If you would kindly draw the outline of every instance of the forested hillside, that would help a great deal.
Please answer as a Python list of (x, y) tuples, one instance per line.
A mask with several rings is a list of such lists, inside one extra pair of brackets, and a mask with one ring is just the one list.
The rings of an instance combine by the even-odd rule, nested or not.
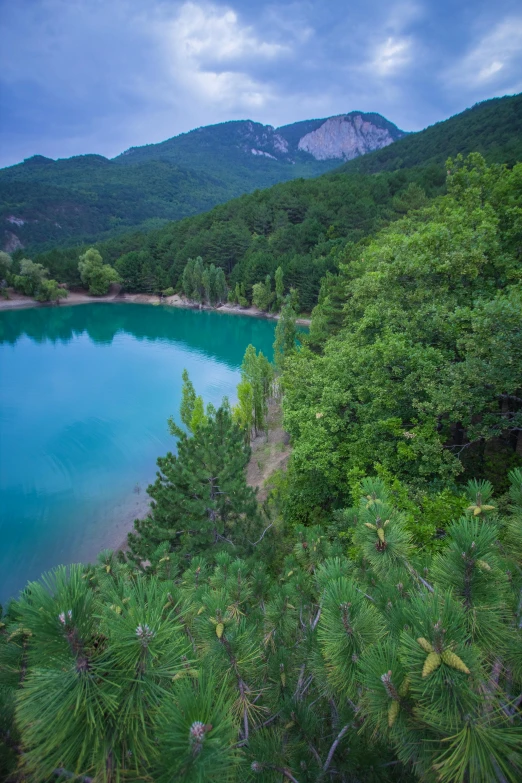
[[(294, 287), (298, 291), (300, 310), (309, 312), (317, 304), (321, 278), (337, 270), (341, 253), (346, 253), (346, 245), (356, 244), (412, 209), (421, 208), (430, 199), (444, 192), (446, 174), (444, 163), (448, 156), (458, 154), (461, 148), (472, 149), (476, 145), (497, 162), (512, 161), (514, 155), (521, 158), (522, 150), (517, 151), (521, 136), (522, 96), (488, 102), (419, 134), (415, 134), (363, 159), (369, 160), (405, 145), (414, 145), (412, 154), (399, 170), (368, 174), (341, 169), (311, 180), (300, 179), (248, 195), (214, 208), (210, 212), (168, 225), (158, 230), (124, 235), (97, 245), (103, 258), (117, 269), (127, 291), (159, 292), (171, 287), (181, 291), (183, 269), (190, 258), (202, 257), (203, 261), (224, 269), (230, 289), (243, 284), (246, 300), (251, 301), (252, 286), (270, 274), (273, 280), (277, 267), (283, 267), (285, 292)], [(37, 260), (50, 270), (51, 276), (65, 282), (79, 284), (78, 257), (84, 249), (56, 249), (38, 256)], [(501, 119), (498, 133), (492, 130), (494, 116)]]
[(161, 143), (131, 148), (111, 161), (99, 155), (84, 155), (56, 161), (36, 155), (20, 164), (0, 170), (0, 228), (4, 229), (0, 247), (11, 250), (21, 246), (41, 249), (71, 242), (91, 241), (119, 234), (132, 227), (149, 228), (201, 212), (241, 194), (295, 178), (316, 176), (336, 166), (339, 162), (381, 147), (403, 136), (403, 132), (379, 115), (354, 112), (336, 119), (336, 126), (330, 133), (336, 143), (323, 151), (321, 139), (310, 138), (309, 151), (299, 146), (304, 137), (328, 123), (328, 119), (301, 122), (278, 129), (249, 121), (237, 121), (199, 128)]
[(345, 171), (370, 173), (408, 168), (429, 163), (443, 164), (449, 155), (461, 154), (466, 155), (472, 152), (479, 152), (491, 163), (505, 163), (511, 166), (522, 158), (522, 94), (484, 101), (453, 117), (414, 134), (410, 134), (395, 146), (371, 153), (367, 158), (348, 162), (341, 168)]
[[(522, 776), (522, 345), (522, 165), (489, 167), (477, 153), (449, 161), (445, 194), (408, 212), (361, 242), (338, 248), (339, 271), (324, 279), (309, 336), (296, 335), (293, 297), (287, 295), (276, 331), (276, 368), (250, 345), (242, 364), (237, 406), (205, 407), (185, 372), (179, 418), (168, 422), (177, 450), (159, 458), (156, 482), (147, 490), (153, 502), (149, 516), (136, 522), (125, 552), (102, 552), (95, 565), (60, 568), (31, 584), (7, 608), (0, 630), (0, 746), (4, 777), (36, 783), (46, 780), (261, 783), (518, 783)], [(251, 435), (266, 426), (267, 410), (281, 399), (292, 450), (288, 471), (272, 476), (267, 500), (261, 505), (246, 480)]]
[[(410, 206), (421, 205), (444, 188), (444, 172), (433, 167), (425, 170), (376, 176), (358, 175), (335, 175), (283, 184), (230, 202), (202, 215), (171, 224), (158, 231), (123, 236), (97, 245), (103, 258), (117, 268), (128, 291), (158, 292), (171, 286), (180, 291), (183, 270), (188, 260), (197, 256), (224, 269), (231, 288), (238, 282), (244, 284), (247, 298), (251, 298), (252, 285), (283, 266), (286, 290), (293, 286), (299, 290), (301, 308), (309, 312), (316, 303), (321, 279), (326, 272), (337, 268), (336, 254), (348, 242), (357, 242), (381, 226), (405, 213)], [(54, 250), (37, 256), (37, 260), (49, 269), (52, 276), (71, 283), (79, 283), (77, 266), (80, 248)]]

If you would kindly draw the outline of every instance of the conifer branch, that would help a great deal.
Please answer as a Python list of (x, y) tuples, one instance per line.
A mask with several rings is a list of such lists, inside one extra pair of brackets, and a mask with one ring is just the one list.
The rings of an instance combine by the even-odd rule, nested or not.
[(349, 724), (346, 724), (341, 730), (336, 738), (332, 744), (323, 768), (323, 775), (328, 770), (334, 754), (340, 742), (347, 732), (349, 728)]
[(315, 630), (320, 618), (322, 609), (322, 603), (319, 607), (318, 611), (315, 618), (314, 619), (311, 623), (311, 630)]
[(300, 783), (297, 780), (287, 768), (283, 768), (275, 766), (271, 768), (274, 769), (279, 772), (285, 777), (293, 783)]
[(67, 779), (73, 779), (81, 782), (82, 783), (93, 783), (94, 778), (87, 776), (78, 775), (63, 768), (58, 768), (53, 771), (53, 775), (57, 777), (63, 777)]
[(261, 542), (265, 535), (272, 526), (273, 528), (273, 523), (272, 521), (265, 529), (259, 539), (255, 542), (249, 542), (252, 546), (256, 546), (257, 544)]
[(422, 578), (420, 574), (415, 570), (407, 560), (404, 560), (404, 563), (408, 571), (414, 578), (418, 579), (429, 592), (434, 593), (434, 589), (432, 585)]
[(322, 762), (320, 757), (315, 747), (309, 741), (308, 746), (310, 750), (314, 756), (320, 768), (322, 768)]

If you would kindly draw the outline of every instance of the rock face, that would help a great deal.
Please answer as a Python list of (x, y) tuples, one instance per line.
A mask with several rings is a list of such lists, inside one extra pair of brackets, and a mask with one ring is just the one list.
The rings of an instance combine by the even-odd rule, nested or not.
[(320, 120), (305, 121), (278, 128), (248, 121), (236, 124), (234, 129), (238, 135), (239, 148), (254, 155), (260, 155), (285, 162), (294, 163), (308, 154), (318, 161), (349, 160), (389, 145), (406, 134), (380, 115), (353, 112), (346, 114)]
[(310, 153), (317, 160), (341, 159), (348, 160), (389, 145), (395, 140), (387, 127), (379, 127), (359, 114), (351, 115), (342, 115), (328, 119), (317, 129), (303, 136), (298, 143), (298, 149)]

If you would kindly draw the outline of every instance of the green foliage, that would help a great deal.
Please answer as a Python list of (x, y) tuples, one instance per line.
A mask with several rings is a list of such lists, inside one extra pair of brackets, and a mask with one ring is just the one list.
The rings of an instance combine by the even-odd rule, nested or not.
[[(236, 407), (205, 408), (184, 370), (180, 415), (187, 431), (168, 421), (178, 449), (159, 460), (149, 516), (136, 522), (125, 553), (102, 552), (95, 565), (63, 567), (28, 585), (18, 601), (11, 602), (0, 624), (0, 753), (7, 777), (17, 761), (24, 779), (37, 783), (55, 776), (102, 780), (218, 781), (414, 783), (516, 783), (522, 776), (520, 693), (522, 689), (522, 402), (522, 303), (520, 263), (522, 167), (487, 166), (480, 154), (447, 161), (447, 194), (428, 201), (444, 188), (437, 167), (367, 176), (341, 173), (275, 187), (157, 232), (115, 241), (108, 253), (130, 289), (181, 287), (188, 298), (213, 304), (226, 298), (228, 274), (231, 302), (283, 309), (276, 330), (277, 391), (283, 390), (284, 424), (293, 444), (289, 471), (277, 473), (262, 511), (246, 481), (250, 437), (266, 427), (269, 401), (274, 392), (274, 367), (251, 345), (244, 355)], [(422, 148), (435, 158), (457, 142), (444, 140), (437, 126), (346, 167), (415, 165)], [(518, 112), (520, 96), (484, 104), (446, 123), (465, 148), (497, 111)], [(35, 290), (54, 289), (43, 265), (16, 259), (6, 272)], [(310, 334), (296, 351), (297, 288), (302, 308), (315, 306)], [(492, 156), (519, 149), (504, 128), (500, 147), (485, 145)], [(80, 262), (104, 269), (100, 253), (91, 248)], [(61, 269), (69, 263), (65, 254), (52, 257)]]
[[(196, 393), (193, 385), (189, 377), (188, 372), (185, 368), (182, 373), (182, 386), (180, 410), (180, 417), (183, 424), (190, 430), (194, 413), (196, 401)], [(173, 435), (177, 435), (178, 431), (172, 419), (169, 419), (169, 425)]]
[(95, 248), (91, 248), (79, 257), (78, 269), (82, 283), (87, 286), (90, 294), (98, 296), (105, 295), (108, 291), (111, 284), (119, 281), (119, 274), (109, 265), (104, 263), (101, 255)]
[(245, 441), (249, 442), (250, 440), (254, 419), (254, 392), (251, 382), (243, 378), (237, 386), (238, 403), (233, 409), (233, 418), (245, 434)]
[(35, 296), (35, 300), (42, 302), (53, 301), (58, 303), (61, 298), (67, 298), (68, 294), (67, 290), (59, 286), (56, 280), (44, 280), (41, 281), (38, 292)]
[[(473, 155), (450, 163), (449, 193), (426, 208), (413, 213), (380, 232), (373, 240), (355, 251), (348, 247), (338, 280), (327, 280), (322, 301), (313, 312), (310, 346), (290, 356), (283, 375), (285, 423), (294, 443), (292, 469), (306, 483), (320, 481), (334, 506), (347, 500), (349, 489), (347, 477), (352, 469), (373, 473), (376, 463), (417, 492), (431, 496), (474, 474), (502, 482), (509, 468), (519, 463), (521, 431), (522, 302), (519, 249), (513, 239), (519, 232), (522, 168), (487, 167), (480, 156)], [(493, 474), (486, 459), (494, 447), (500, 461)]]
[(226, 300), (228, 291), (224, 273), (221, 268), (217, 268), (213, 263), (205, 266), (202, 259), (199, 255), (196, 259), (189, 259), (183, 270), (181, 281), (183, 292), (187, 298), (197, 302), (205, 302), (210, 305), (215, 305), (220, 304)]
[(11, 272), (12, 266), (12, 260), (11, 256), (7, 253), (0, 251), (0, 282), (7, 279), (7, 278)]
[(286, 300), (277, 323), (275, 334), (274, 351), (274, 362), (278, 370), (282, 370), (286, 359), (295, 351), (297, 341), (296, 314), (291, 299), (290, 294)]
[(256, 494), (246, 485), (245, 471), (251, 451), (239, 426), (234, 421), (226, 399), (217, 411), (208, 408), (205, 416), (202, 398), (196, 396), (185, 372), (181, 411), (182, 419), (193, 435), (188, 435), (171, 423), (171, 429), (177, 437), (177, 455), (170, 453), (158, 460), (157, 481), (146, 490), (153, 500), (150, 515), (142, 520), (136, 520), (134, 533), (129, 534), (129, 557), (147, 571), (146, 561), (156, 564), (170, 559), (170, 552), (194, 555), (211, 545), (218, 547), (229, 545), (237, 552), (246, 545), (246, 537), (257, 524)]
[[(127, 291), (158, 292), (169, 286), (180, 289), (191, 299), (183, 284), (183, 272), (189, 260), (201, 257), (207, 265), (212, 264), (226, 276), (229, 288), (234, 290), (237, 282), (244, 290), (233, 299), (244, 307), (251, 300), (253, 284), (265, 281), (267, 273), (274, 279), (278, 267), (283, 270), (285, 290), (298, 289), (301, 309), (309, 313), (316, 304), (323, 276), (338, 269), (339, 255), (347, 241), (357, 243), (382, 226), (404, 215), (404, 204), (397, 201), (413, 182), (430, 198), (445, 188), (445, 174), (442, 166), (438, 169), (429, 168), (371, 176), (332, 173), (313, 180), (299, 180), (247, 195), (199, 215), (146, 232), (132, 233), (101, 242), (96, 246), (104, 258), (116, 268)], [(56, 278), (75, 285), (79, 283), (77, 264), (78, 254), (88, 248), (70, 248), (46, 252), (37, 258)], [(203, 301), (204, 292), (201, 288), (200, 296)]]
[[(242, 390), (247, 398), (251, 395), (252, 403), (252, 410), (250, 419), (256, 435), (265, 428), (268, 411), (268, 402), (272, 392), (273, 368), (261, 351), (257, 353), (254, 345), (249, 345), (246, 350), (241, 368), (242, 383), (248, 383), (250, 390), (244, 385)], [(245, 411), (243, 417), (248, 425), (248, 418)]]
[(255, 283), (252, 287), (252, 303), (259, 309), (265, 311), (269, 310), (275, 297), (275, 293), (272, 290), (271, 276), (267, 274), (264, 282)]
[[(227, 552), (208, 539), (178, 558), (166, 541), (145, 564), (105, 551), (95, 565), (60, 568), (29, 584), (18, 601), (10, 603), (0, 631), (0, 692), (10, 725), (9, 734), (21, 745), (20, 772), (34, 783), (58, 774), (97, 777), (101, 780), (144, 779), (190, 783), (297, 780), (302, 783), (356, 779), (376, 782), (473, 783), (516, 782), (522, 773), (522, 726), (517, 702), (522, 685), (520, 622), (520, 547), (510, 538), (512, 523), (520, 529), (522, 473), (510, 473), (510, 513), (501, 517), (470, 513), (450, 524), (443, 550), (432, 558), (422, 556), (384, 479), (372, 477), (356, 481), (357, 504), (344, 512), (347, 533), (353, 538), (352, 556), (320, 527), (288, 529), (276, 521), (243, 557), (230, 544)], [(487, 484), (470, 482), (467, 497), (498, 505)], [(195, 519), (193, 506), (185, 505), (184, 518)], [(188, 484), (184, 492), (187, 503), (194, 490)]]
[(452, 147), (464, 155), (474, 152), (480, 152), (490, 163), (506, 163), (512, 166), (522, 159), (522, 149), (521, 144), (522, 126), (521, 117), (522, 95), (500, 97), (477, 103), (471, 108), (443, 122), (438, 123), (418, 133), (409, 134), (392, 145), (344, 164), (343, 169), (348, 172), (356, 171), (369, 173), (407, 168), (422, 165), (443, 163), (449, 155), (453, 155)]
[(280, 310), (283, 302), (284, 288), (284, 274), (283, 269), (280, 265), (275, 272), (275, 299), (276, 309)]

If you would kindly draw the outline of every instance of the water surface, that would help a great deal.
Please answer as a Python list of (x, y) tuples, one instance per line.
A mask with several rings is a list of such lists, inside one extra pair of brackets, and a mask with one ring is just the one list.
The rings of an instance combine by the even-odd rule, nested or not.
[(251, 343), (271, 358), (275, 323), (256, 318), (151, 305), (100, 303), (0, 312), (0, 601), (14, 594), (28, 581), (56, 564), (92, 560), (103, 547), (116, 547), (124, 540), (129, 522), (146, 509), (146, 486), (155, 478), (156, 458), (176, 446), (165, 423), (170, 414), (178, 417), (182, 369), (186, 367), (198, 393), (217, 406), (225, 394), (233, 401), (245, 347)]

